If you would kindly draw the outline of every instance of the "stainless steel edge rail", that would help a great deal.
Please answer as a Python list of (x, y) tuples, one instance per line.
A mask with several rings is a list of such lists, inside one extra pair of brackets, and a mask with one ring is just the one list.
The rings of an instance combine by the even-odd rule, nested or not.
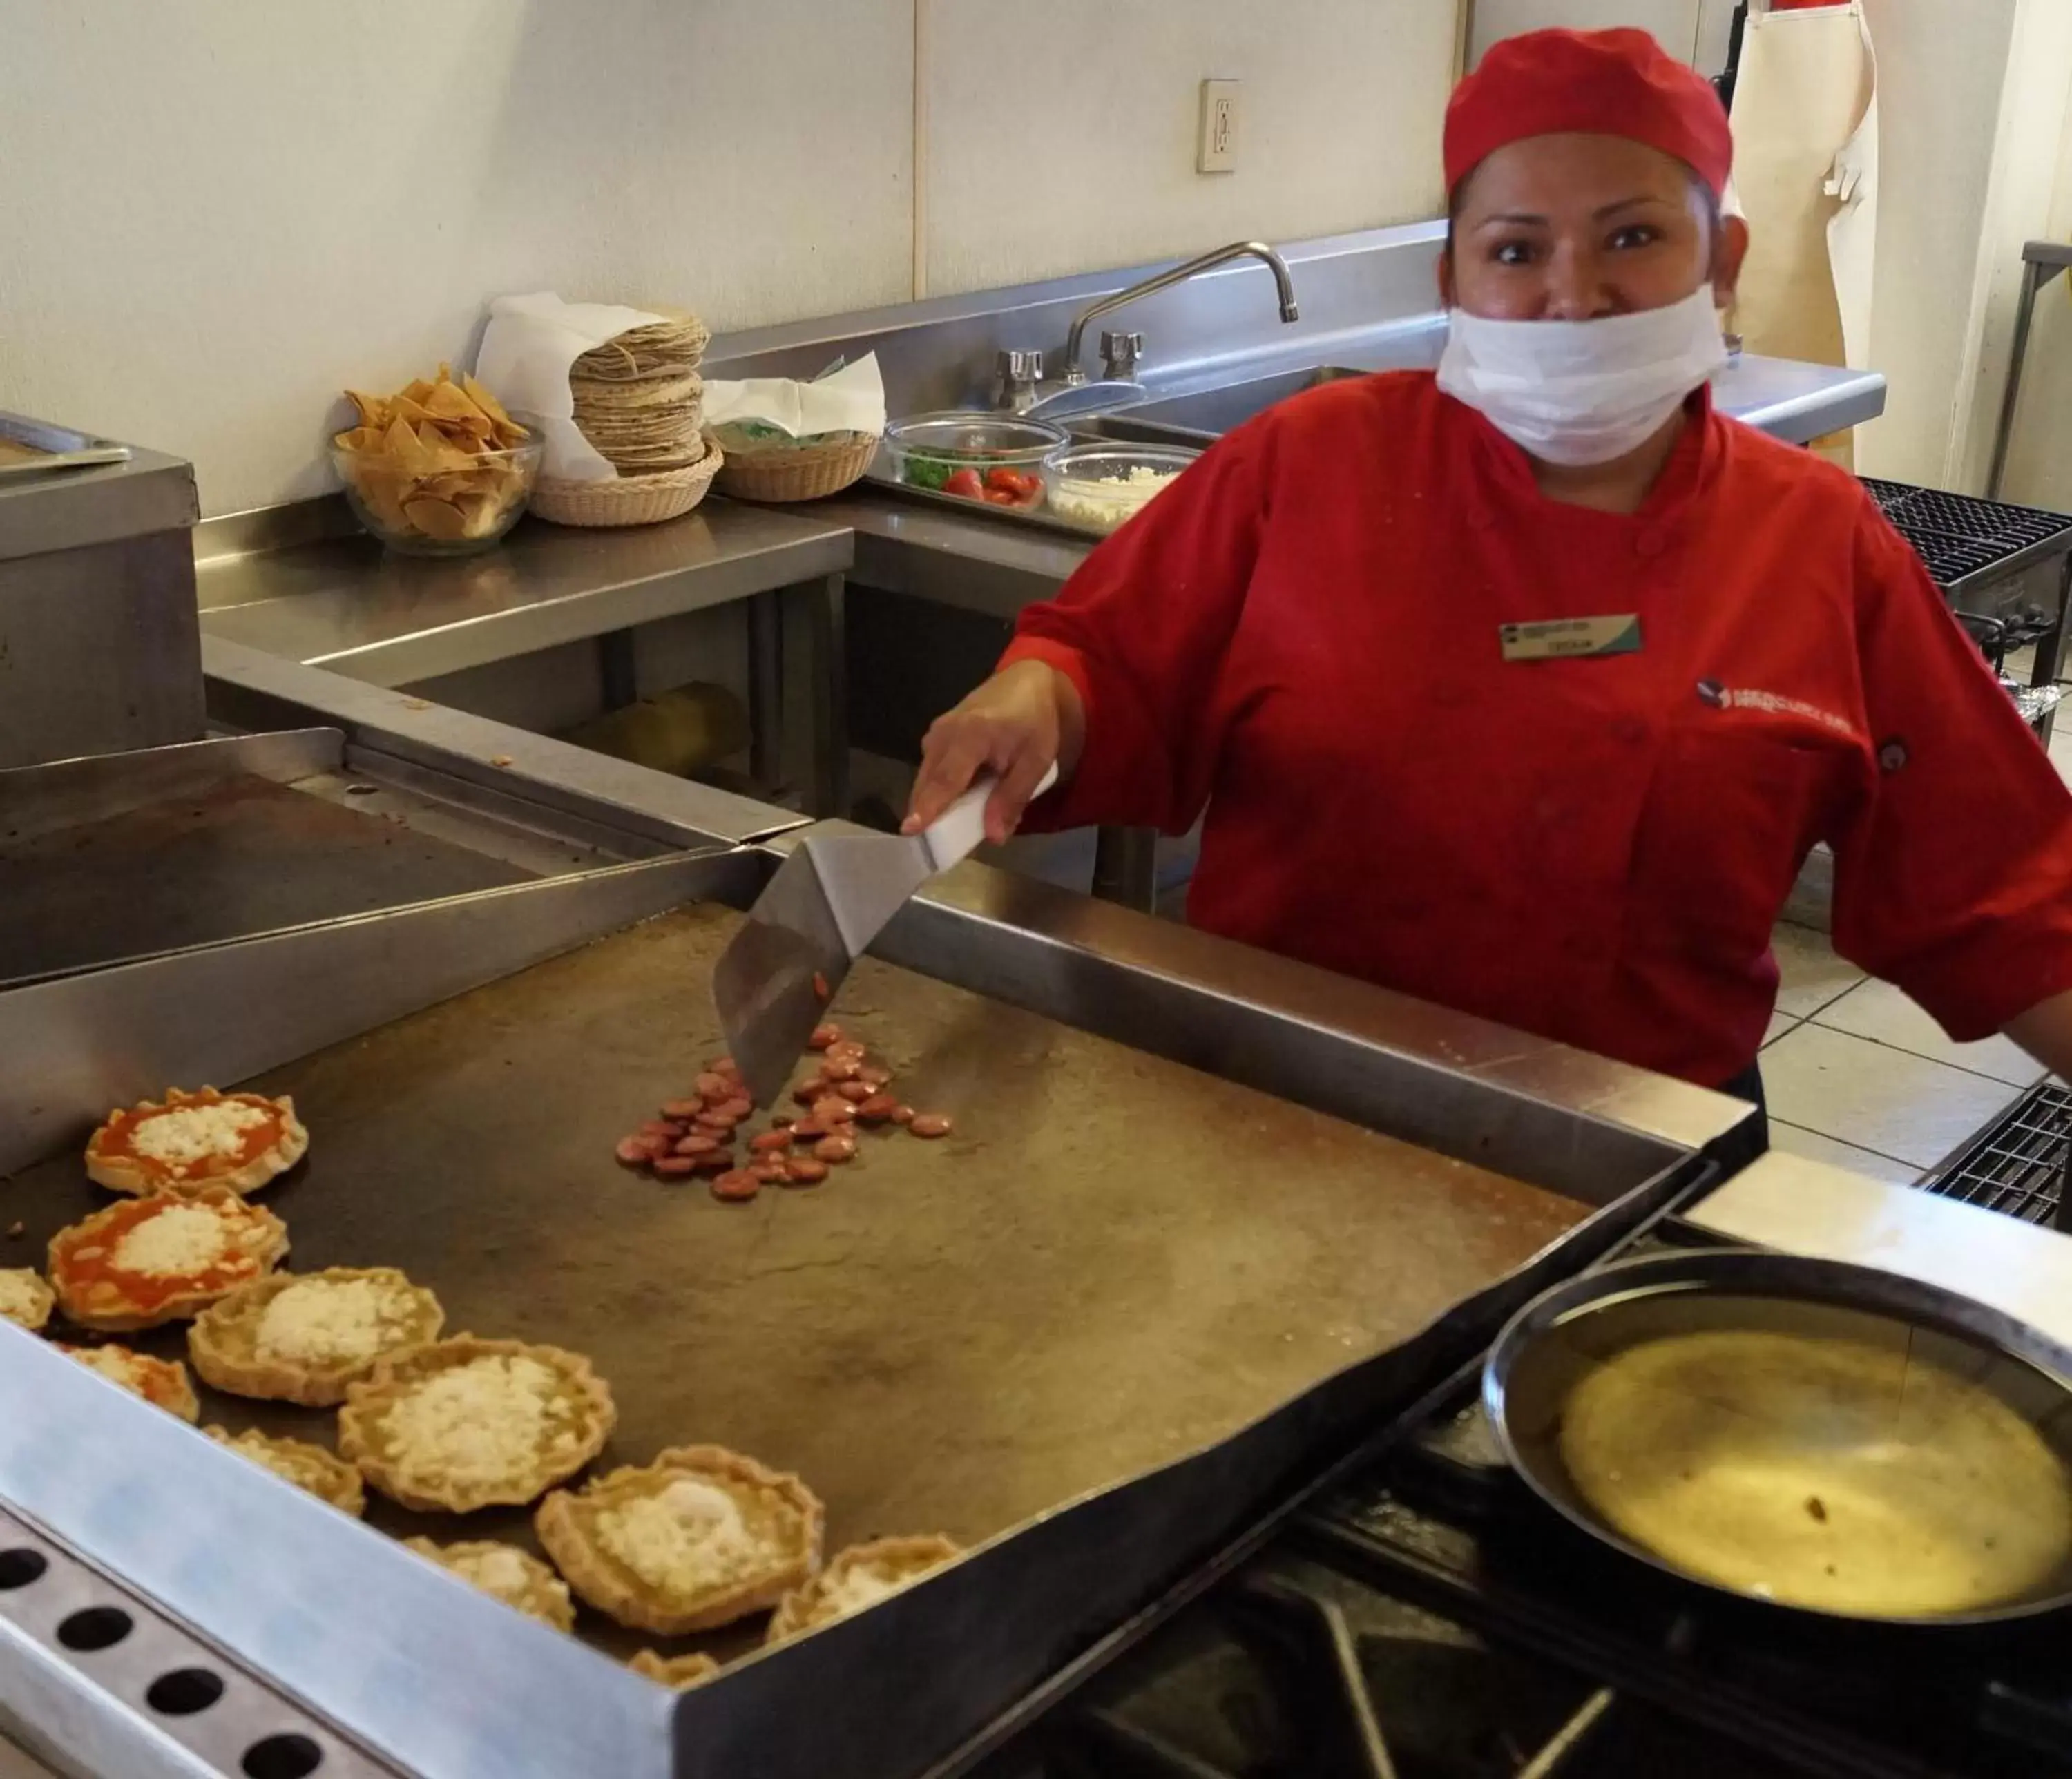
[(728, 849), (637, 862), (216, 943), (27, 985), (0, 995), (0, 1054), (10, 1060), (0, 1075), (0, 1174), (26, 1165), (88, 1134), (109, 1107), (160, 1094), (169, 1082), (235, 1083), (693, 899), (738, 899), (750, 894), (756, 873), (751, 854)]
[(179, 1621), (146, 1596), (103, 1573), (44, 1529), (0, 1506), (0, 1731), (29, 1748), (40, 1764), (78, 1779), (140, 1779), (249, 1773), (275, 1761), (314, 1759), (323, 1779), (394, 1779), (397, 1769), (369, 1755), (336, 1726)]
[(352, 744), (561, 812), (678, 846), (748, 842), (808, 824), (811, 817), (594, 753), (568, 743), (294, 662), (245, 644), (204, 635), (202, 649), (212, 717), (253, 730), (321, 722), (341, 728)]
[(314, 727), (217, 737), (143, 750), (96, 755), (0, 770), (0, 836), (15, 841), (60, 828), (119, 815), (161, 801), (182, 798), (240, 776), (256, 776), (284, 783), (340, 766), (345, 759), (346, 737), (336, 728)]
[[(889, 925), (872, 950), (888, 960), (1199, 1069), (1596, 1205), (1621, 1195), (1673, 1153), (1716, 1149), (1754, 1115), (1745, 1103), (1289, 959), (992, 868), (968, 863), (935, 881)], [(806, 835), (783, 836), (765, 849), (782, 854)]]
[[(11, 1325), (0, 1325), (0, 1502), (56, 1533), (83, 1558), (197, 1630), (277, 1689), (357, 1736), (401, 1771), (450, 1779), (564, 1779), (575, 1774), (664, 1779), (670, 1696), (574, 1641), (529, 1621), (160, 1412)], [(138, 1713), (123, 1687), (95, 1684), (49, 1703), (39, 1732), (72, 1738), (74, 1750), (119, 1747), (138, 1733)], [(197, 1771), (143, 1760), (94, 1779)], [(318, 1767), (319, 1779), (352, 1769)]]

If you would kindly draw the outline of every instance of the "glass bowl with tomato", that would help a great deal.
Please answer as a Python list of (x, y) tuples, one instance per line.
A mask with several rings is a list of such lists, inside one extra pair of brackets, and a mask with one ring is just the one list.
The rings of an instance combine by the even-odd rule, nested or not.
[(989, 505), (1028, 510), (1042, 503), (1045, 487), (1042, 467), (1046, 458), (1068, 442), (1065, 431), (1046, 422), (976, 410), (928, 413), (893, 423), (886, 429), (883, 445), (898, 480), (906, 485)]

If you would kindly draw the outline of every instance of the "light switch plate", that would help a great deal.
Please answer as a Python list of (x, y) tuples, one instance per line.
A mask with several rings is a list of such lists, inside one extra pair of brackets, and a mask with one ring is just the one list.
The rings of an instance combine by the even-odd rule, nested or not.
[(1240, 82), (1235, 80), (1210, 79), (1201, 82), (1198, 117), (1197, 171), (1202, 174), (1235, 171), (1237, 162)]

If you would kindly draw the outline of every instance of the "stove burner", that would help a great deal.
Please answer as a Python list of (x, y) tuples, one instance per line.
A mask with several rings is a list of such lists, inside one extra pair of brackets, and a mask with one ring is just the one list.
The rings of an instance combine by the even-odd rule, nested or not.
[(1506, 1467), (1471, 1396), (1415, 1431), (1373, 1477), (1306, 1518), (1264, 1557), (1100, 1681), (1080, 1709), (1044, 1729), (1038, 1765), (989, 1765), (986, 1779), (2072, 1779), (2072, 1697), (2056, 1655), (2062, 1636), (2033, 1625), (1980, 1633), (1840, 1626), (1692, 1589), (1604, 1549), (1541, 1507)]
[(1792, 1613), (1685, 1584), (1605, 1547), (1544, 1507), (1505, 1464), (1470, 1369), (1420, 1418), (1392, 1430), (1384, 1456), (1350, 1485), (1299, 1515), (1259, 1557), (1094, 1680), (981, 1769), (988, 1779), (2072, 1779), (2072, 1643), (2056, 1619), (1979, 1629), (1857, 1626)]

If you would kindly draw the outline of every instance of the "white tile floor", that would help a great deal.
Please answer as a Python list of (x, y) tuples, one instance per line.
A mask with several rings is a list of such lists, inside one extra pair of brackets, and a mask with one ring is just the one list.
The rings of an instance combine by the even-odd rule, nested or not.
[[(1895, 1182), (1910, 1182), (1941, 1160), (2044, 1075), (2044, 1068), (2004, 1038), (1959, 1046), (1950, 1041), (1927, 1014), (1891, 985), (1869, 980), (1835, 955), (1825, 934), (1787, 923), (1775, 935), (1782, 984), (1762, 1058), (1775, 1147)], [(2072, 720), (2050, 746), (2061, 774), (2072, 785)]]

